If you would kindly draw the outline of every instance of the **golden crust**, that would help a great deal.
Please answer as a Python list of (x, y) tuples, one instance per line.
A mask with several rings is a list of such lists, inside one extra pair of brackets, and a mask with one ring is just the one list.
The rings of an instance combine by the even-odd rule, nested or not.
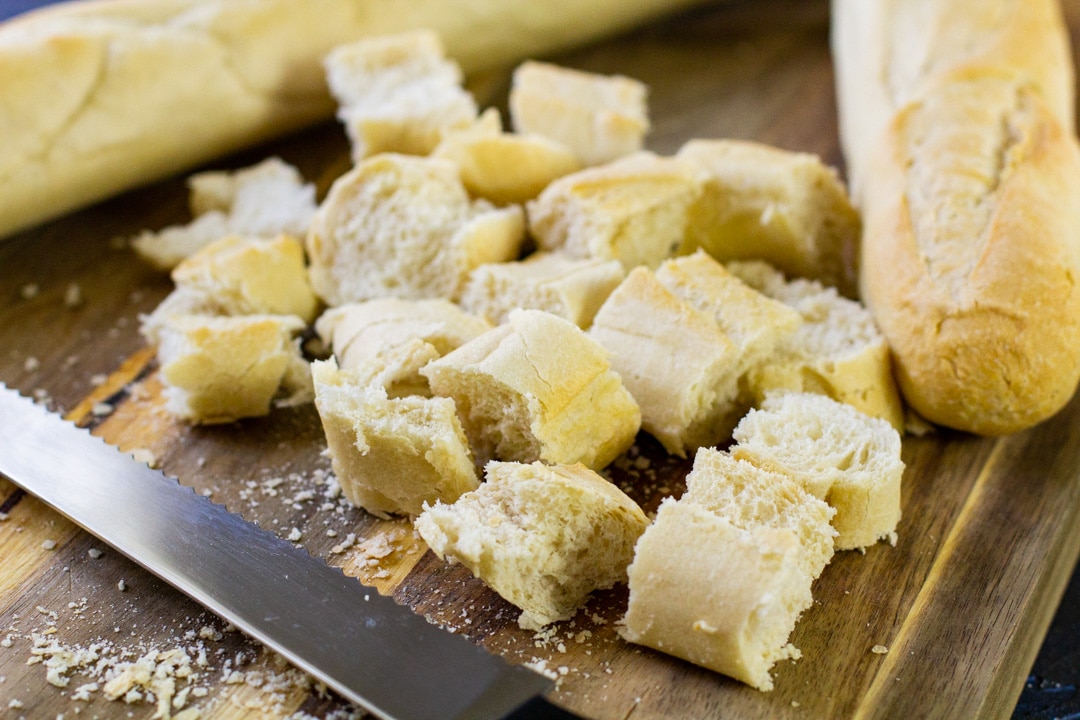
[[(918, 212), (905, 186), (905, 169), (916, 163), (936, 163), (933, 172), (940, 176), (965, 170), (942, 156), (919, 157), (901, 140), (912, 123), (933, 124), (938, 119), (919, 117), (929, 108), (923, 102), (910, 105), (896, 117), (886, 151), (876, 157), (870, 171), (875, 181), (866, 185), (862, 293), (893, 350), (899, 385), (911, 407), (932, 422), (982, 434), (1005, 434), (1033, 425), (1053, 415), (1073, 395), (1080, 375), (1080, 295), (1073, 286), (1080, 275), (1080, 209), (1073, 199), (1080, 196), (1080, 149), (1039, 96), (1021, 87), (1017, 92), (1028, 111), (1001, 118), (1010, 125), (1010, 142), (999, 175), (990, 179), (992, 210), (980, 237), (920, 237)], [(947, 243), (981, 243), (959, 279), (932, 270), (926, 259)], [(969, 76), (958, 82), (979, 82)]]
[(210, 160), (329, 117), (334, 111), (320, 61), (334, 46), (364, 37), (427, 28), (441, 34), (449, 53), (467, 72), (501, 65), (585, 42), (701, 0), (596, 0), (540, 3), (479, 0), (450, 4), (435, 0), (324, 0), (315, 4), (288, 0), (91, 0), (75, 3), (61, 3), (0, 24), (0, 76), (5, 80), (0, 99), (0, 124), (5, 140), (0, 150), (0, 237), (150, 180), (191, 169)]

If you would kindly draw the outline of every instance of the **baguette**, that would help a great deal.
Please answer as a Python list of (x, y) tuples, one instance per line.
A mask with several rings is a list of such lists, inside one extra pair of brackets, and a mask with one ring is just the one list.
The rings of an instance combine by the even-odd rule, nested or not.
[(833, 0), (833, 45), (837, 68), (839, 107), (844, 149), (864, 223), (860, 270), (860, 292), (893, 350), (899, 386), (911, 407), (931, 422), (980, 434), (1005, 434), (1034, 425), (1057, 412), (1074, 393), (1080, 373), (1080, 294), (1074, 290), (1080, 267), (1080, 151), (1074, 134), (1071, 57), (1060, 11), (1054, 0), (923, 0), (902, 3), (883, 0)]
[(585, 0), (546, 2), (476, 0), (453, 4), (434, 0), (150, 0), (90, 0), (45, 8), (0, 24), (0, 134), (5, 138), (0, 148), (0, 237), (145, 182), (196, 167), (212, 159), (330, 117), (335, 110), (320, 62), (334, 46), (360, 38), (426, 28), (441, 34), (449, 54), (469, 73), (588, 42), (702, 0)]

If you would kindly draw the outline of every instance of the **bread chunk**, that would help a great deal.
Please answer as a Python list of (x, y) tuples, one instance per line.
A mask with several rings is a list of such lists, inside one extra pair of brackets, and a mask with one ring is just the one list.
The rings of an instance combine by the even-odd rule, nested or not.
[(814, 495), (823, 499), (837, 511), (832, 523), (838, 532), (836, 547), (841, 550), (863, 548), (885, 538), (895, 544), (896, 528), (901, 516), (901, 482), (904, 466), (901, 456), (900, 433), (886, 422), (819, 394), (790, 392), (769, 395), (758, 409), (751, 410), (734, 430), (735, 445), (730, 450), (732, 456), (774, 472), (792, 476)]
[(446, 134), (432, 153), (433, 157), (448, 159), (458, 165), (464, 185), (472, 195), (486, 199), (498, 205), (523, 203), (536, 197), (545, 187), (558, 178), (581, 169), (581, 163), (570, 149), (556, 141), (541, 135), (508, 133), (501, 131), (501, 121), (495, 109), (491, 108), (481, 116), (481, 121), (468, 128)]
[(350, 138), (353, 162), (381, 152), (428, 155), (449, 130), (466, 127), (476, 120), (478, 110), (474, 99), (462, 86), (462, 71), (454, 61), (447, 59), (439, 35), (427, 29), (363, 39), (335, 47), (325, 58), (328, 85), (339, 106), (338, 116)]
[(855, 297), (857, 251), (861, 227), (859, 218), (835, 169), (828, 167), (815, 155), (787, 151), (754, 142), (727, 140), (691, 140), (675, 154), (705, 174), (704, 195), (691, 209), (687, 250), (701, 248), (720, 261), (743, 259), (764, 259), (791, 276), (811, 278), (836, 287), (846, 296)]
[(492, 325), (484, 319), (471, 315), (449, 301), (441, 299), (405, 300), (394, 298), (382, 298), (359, 303), (351, 303), (327, 310), (319, 318), (315, 325), (316, 332), (333, 353), (342, 370), (358, 370), (367, 363), (379, 358), (389, 364), (391, 351), (401, 364), (395, 372), (397, 380), (386, 388), (391, 397), (413, 394), (430, 395), (427, 380), (418, 373), (421, 367), (491, 329)]
[(506, 322), (426, 366), (420, 373), (428, 378), (433, 395), (453, 398), (476, 456), (483, 462), (493, 459), (525, 462), (580, 463), (592, 469), (601, 469), (631, 446), (642, 421), (639, 408), (612, 367), (603, 348), (571, 322), (540, 310), (515, 310)]
[(526, 205), (530, 231), (541, 249), (563, 252), (575, 257), (619, 260), (628, 272), (640, 264), (654, 269), (665, 259), (677, 253), (683, 247), (691, 207), (702, 195), (702, 183), (697, 174), (680, 161), (642, 152), (608, 164), (583, 170), (560, 178), (547, 187), (537, 198)]
[(772, 471), (712, 448), (701, 448), (696, 452), (693, 468), (686, 479), (687, 487), (681, 501), (697, 503), (741, 529), (748, 530), (758, 527), (786, 528), (794, 532), (802, 549), (802, 567), (811, 580), (816, 579), (832, 559), (836, 532), (831, 523), (837, 511), (807, 490), (803, 483), (780, 470)]
[(534, 133), (551, 138), (570, 148), (585, 165), (597, 165), (628, 155), (641, 149), (649, 127), (647, 104), (647, 87), (639, 81), (621, 76), (606, 76), (534, 61), (526, 61), (514, 70), (509, 98), (509, 106), (513, 130), (523, 134)]
[(662, 285), (650, 270), (640, 267), (632, 271), (608, 298), (595, 317), (588, 334), (611, 354), (611, 364), (641, 408), (642, 428), (660, 441), (668, 452), (685, 457), (687, 451), (716, 444), (728, 436), (741, 414), (737, 408), (740, 351), (712, 317), (679, 298)]
[(649, 522), (635, 502), (607, 480), (580, 464), (548, 466), (536, 461), (532, 464), (493, 462), (485, 467), (486, 483), (451, 504), (437, 503), (425, 509), (415, 522), (416, 530), (440, 558), (457, 560), (501, 596), (522, 610), (518, 625), (531, 630), (572, 617), (593, 591), (624, 582), (635, 543)]
[(894, 378), (890, 349), (868, 310), (859, 303), (840, 296), (834, 288), (826, 287), (816, 281), (801, 279), (787, 281), (778, 270), (761, 261), (729, 262), (728, 269), (753, 287), (795, 309), (804, 320), (772, 359), (750, 373), (749, 388), (756, 405), (773, 389), (817, 392), (849, 404), (871, 416), (885, 419), (895, 428), (902, 431), (904, 424), (904, 410)]
[(168, 410), (179, 417), (196, 424), (228, 423), (241, 418), (267, 415), (276, 396), (285, 395), (284, 404), (306, 402), (311, 400), (311, 380), (308, 366), (292, 337), (305, 328), (305, 322), (294, 316), (251, 315), (239, 316), (174, 315), (166, 319), (159, 329), (158, 357)]
[(132, 240), (132, 246), (139, 255), (159, 269), (169, 270), (206, 245), (229, 235), (263, 238), (272, 238), (282, 234), (304, 237), (316, 209), (315, 187), (305, 182), (296, 168), (274, 156), (256, 165), (236, 171), (209, 171), (192, 175), (188, 180), (190, 205), (194, 218), (191, 223), (166, 227), (159, 232), (145, 231)]
[(425, 503), (450, 502), (478, 486), (477, 473), (452, 400), (413, 396), (391, 399), (378, 379), (380, 370), (374, 364), (363, 366), (356, 371), (340, 370), (333, 359), (312, 363), (316, 403), (332, 459), (332, 466), (346, 499), (380, 518), (394, 514), (419, 515)]
[(705, 252), (699, 250), (691, 255), (665, 261), (656, 272), (656, 279), (671, 292), (700, 311), (713, 317), (723, 331), (740, 350), (740, 375), (768, 359), (803, 322), (801, 315), (790, 307), (761, 293), (745, 283)]
[(585, 330), (589, 327), (598, 309), (624, 278), (625, 273), (620, 263), (612, 260), (581, 259), (540, 251), (521, 261), (481, 265), (473, 271), (459, 302), (465, 308), (496, 324), (505, 322), (512, 310), (518, 308), (543, 310), (567, 319)]
[(180, 263), (171, 274), (176, 288), (151, 314), (142, 318), (141, 332), (152, 344), (156, 344), (158, 329), (166, 317), (178, 314), (237, 315), (261, 314), (298, 316), (306, 323), (313, 321), (319, 304), (309, 284), (302, 244), (293, 237), (281, 235), (273, 240), (228, 236), (207, 245)]
[(473, 268), (488, 262), (503, 262), (517, 258), (524, 238), (524, 221), (519, 206), (496, 209), (485, 201), (471, 201), (459, 177), (457, 168), (451, 161), (383, 153), (365, 160), (335, 181), (317, 213), (307, 238), (311, 280), (316, 293), (331, 306), (388, 296), (411, 299), (439, 297), (456, 299)]
[(777, 661), (801, 656), (788, 640), (800, 614), (812, 604), (811, 581), (804, 569), (799, 541), (793, 530), (759, 526), (743, 530), (697, 503), (664, 499), (656, 517), (638, 541), (628, 573), (629, 603), (621, 634), (627, 641), (645, 645), (731, 677), (765, 692), (774, 688), (770, 670)]

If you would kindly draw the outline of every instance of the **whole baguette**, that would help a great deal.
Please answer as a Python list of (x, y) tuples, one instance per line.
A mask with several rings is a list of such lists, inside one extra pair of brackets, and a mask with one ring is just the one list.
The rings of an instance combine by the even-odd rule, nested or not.
[(0, 23), (0, 187), (0, 237), (150, 180), (192, 168), (211, 159), (329, 117), (335, 109), (325, 84), (322, 57), (335, 45), (362, 37), (427, 27), (441, 34), (449, 54), (471, 73), (583, 43), (703, 0), (460, 0), (89, 0), (52, 6)]
[(893, 350), (898, 381), (907, 402), (930, 422), (981, 434), (1005, 434), (1034, 425), (1056, 413), (1074, 393), (1080, 374), (1080, 295), (1074, 286), (1080, 277), (1080, 153), (1073, 127), (1073, 78), (1068, 41), (1056, 0), (833, 0), (833, 40), (844, 150), (864, 221), (860, 263), (860, 292)]

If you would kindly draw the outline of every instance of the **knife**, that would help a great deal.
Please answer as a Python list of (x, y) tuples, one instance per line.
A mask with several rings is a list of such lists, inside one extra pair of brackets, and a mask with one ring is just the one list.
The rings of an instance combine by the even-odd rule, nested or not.
[(520, 666), (513, 666), (460, 636), (442, 630), (411, 611), (305, 552), (109, 445), (0, 383), (0, 473), (109, 545), (376, 716), (388, 720), (507, 720), (568, 719), (576, 717), (541, 697), (553, 685), (546, 677)]

